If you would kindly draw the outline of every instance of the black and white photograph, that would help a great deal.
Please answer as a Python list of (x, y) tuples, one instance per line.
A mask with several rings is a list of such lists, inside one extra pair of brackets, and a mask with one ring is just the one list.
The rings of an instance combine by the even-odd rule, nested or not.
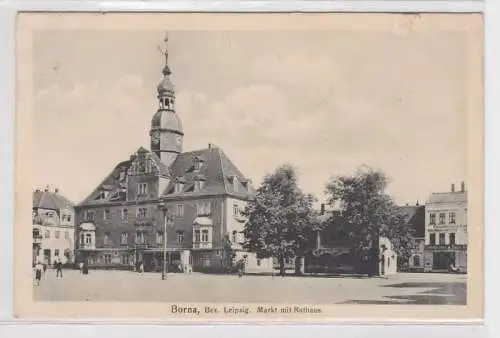
[(283, 15), (177, 14), (31, 14), (19, 17), (18, 32), (18, 91), (16, 186), (16, 298), (18, 315), (64, 316), (114, 316), (121, 311), (132, 317), (140, 313), (182, 320), (268, 320), (283, 319), (313, 320), (348, 317), (473, 318), (482, 316), (482, 86), (482, 17), (472, 14), (391, 14)]

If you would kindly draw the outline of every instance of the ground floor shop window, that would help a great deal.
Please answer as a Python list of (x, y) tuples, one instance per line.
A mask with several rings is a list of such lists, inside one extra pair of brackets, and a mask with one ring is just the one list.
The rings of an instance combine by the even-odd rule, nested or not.
[(206, 254), (202, 254), (200, 257), (200, 262), (203, 267), (209, 267), (210, 265), (210, 260), (208, 255)]

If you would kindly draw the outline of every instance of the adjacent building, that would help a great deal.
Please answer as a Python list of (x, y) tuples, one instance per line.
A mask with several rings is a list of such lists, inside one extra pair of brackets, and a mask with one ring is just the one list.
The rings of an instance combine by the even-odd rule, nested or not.
[(407, 205), (400, 207), (402, 212), (407, 216), (408, 225), (412, 230), (412, 235), (413, 239), (412, 242), (411, 255), (408, 260), (408, 262), (404, 262), (400, 265), (404, 271), (413, 272), (424, 272), (424, 261), (425, 239), (425, 205), (420, 205), (418, 202), (414, 205)]
[(425, 271), (440, 272), (449, 271), (450, 267), (458, 268), (460, 272), (467, 272), (467, 246), (468, 242), (467, 225), (467, 191), (465, 185), (463, 181), (458, 191), (453, 183), (449, 192), (432, 193), (429, 198), (426, 204), (425, 219)]
[(168, 63), (168, 51), (166, 51), (163, 78), (157, 88), (158, 109), (151, 119), (150, 136), (150, 149), (141, 147), (128, 158), (118, 164), (77, 208), (77, 245), (78, 260), (87, 261), (90, 266), (109, 268), (131, 268), (138, 262), (142, 262), (146, 271), (159, 271), (163, 268), (165, 251), (169, 271), (215, 271), (221, 269), (225, 239), (229, 240), (236, 253), (236, 260), (247, 254), (247, 271), (272, 271), (272, 259), (259, 260), (254, 255), (243, 251), (241, 245), (244, 239), (242, 232), (246, 220), (242, 213), (246, 203), (255, 193), (252, 183), (217, 145), (210, 144), (205, 149), (183, 152), (184, 133), (181, 120), (175, 109), (175, 88), (170, 78), (171, 73)]
[(38, 261), (51, 266), (55, 260), (59, 258), (65, 264), (73, 263), (74, 257), (74, 237), (75, 213), (73, 203), (59, 193), (58, 188), (52, 191), (47, 188), (43, 190), (37, 190), (33, 192), (32, 227), (33, 225), (33, 263)]

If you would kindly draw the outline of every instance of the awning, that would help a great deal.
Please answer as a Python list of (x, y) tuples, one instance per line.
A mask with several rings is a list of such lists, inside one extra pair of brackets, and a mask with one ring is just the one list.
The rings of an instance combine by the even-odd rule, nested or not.
[(80, 225), (80, 229), (84, 231), (94, 231), (96, 230), (96, 226), (94, 224), (90, 223), (83, 223)]
[(208, 217), (198, 217), (193, 221), (193, 225), (208, 226), (212, 226), (213, 224), (212, 220)]

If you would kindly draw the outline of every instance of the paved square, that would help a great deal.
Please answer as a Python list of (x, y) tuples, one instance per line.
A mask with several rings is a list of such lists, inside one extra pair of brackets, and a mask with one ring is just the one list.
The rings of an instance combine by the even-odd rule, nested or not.
[(466, 305), (466, 275), (432, 274), (399, 274), (386, 278), (322, 277), (299, 277), (245, 276), (241, 278), (232, 275), (182, 274), (169, 274), (166, 280), (161, 280), (161, 273), (139, 273), (124, 271), (90, 271), (88, 275), (82, 275), (76, 270), (65, 270), (63, 279), (58, 279), (54, 270), (48, 270), (39, 286), (33, 287), (35, 301), (102, 301), (113, 302), (117, 301), (134, 302), (192, 302), (215, 303), (219, 302), (242, 303), (282, 303), (326, 305), (343, 303), (362, 304), (435, 304)]

